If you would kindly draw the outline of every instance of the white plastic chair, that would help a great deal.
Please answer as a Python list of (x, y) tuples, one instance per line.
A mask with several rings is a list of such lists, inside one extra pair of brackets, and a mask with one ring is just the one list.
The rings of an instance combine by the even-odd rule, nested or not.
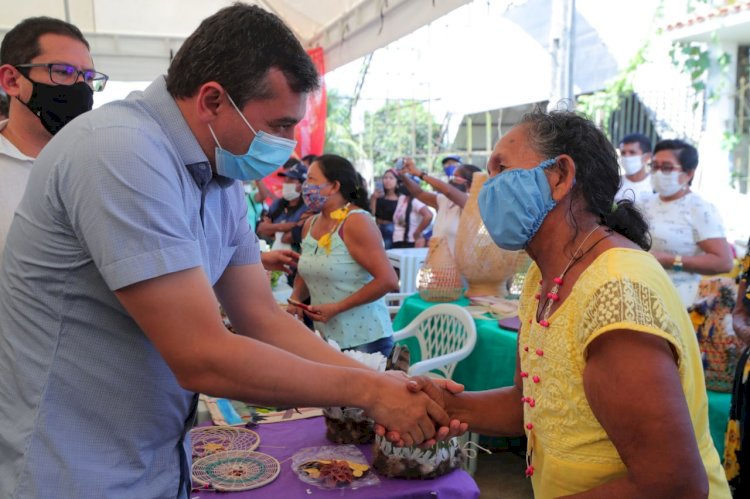
[(387, 293), (384, 297), (385, 302), (389, 313), (391, 317), (394, 317), (399, 311), (404, 301), (407, 297), (412, 295), (409, 293)]
[(410, 337), (416, 337), (418, 341), (422, 359), (409, 367), (409, 375), (418, 375), (428, 373), (438, 375), (447, 379), (451, 379), (457, 363), (470, 355), (476, 343), (476, 325), (470, 314), (462, 307), (451, 304), (440, 304), (431, 307), (421, 313), (408, 325), (403, 329), (393, 333), (393, 340), (398, 341)]

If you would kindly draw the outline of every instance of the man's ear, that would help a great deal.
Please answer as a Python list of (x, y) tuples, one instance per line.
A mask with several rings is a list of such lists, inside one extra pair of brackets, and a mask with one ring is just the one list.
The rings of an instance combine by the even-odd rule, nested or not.
[(558, 203), (571, 191), (575, 183), (576, 169), (575, 163), (571, 157), (565, 153), (557, 157), (557, 161), (555, 166), (549, 169), (550, 174), (548, 178), (550, 181), (552, 198)]
[(0, 66), (0, 86), (9, 97), (20, 97), (21, 89), (19, 82), (20, 74), (11, 64), (5, 64)]
[(220, 110), (223, 106), (230, 105), (224, 96), (225, 92), (222, 86), (216, 82), (211, 81), (205, 83), (201, 86), (196, 94), (196, 110), (197, 116), (202, 122), (209, 123), (213, 122), (216, 118)]

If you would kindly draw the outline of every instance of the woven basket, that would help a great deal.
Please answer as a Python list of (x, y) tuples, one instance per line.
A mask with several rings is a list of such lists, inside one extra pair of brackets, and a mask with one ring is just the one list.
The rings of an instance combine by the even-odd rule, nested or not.
[(496, 296), (505, 297), (507, 292), (506, 282), (512, 278), (521, 261), (526, 261), (526, 254), (520, 251), (507, 251), (496, 246), (482, 221), (478, 206), (478, 196), (481, 189), (488, 177), (486, 173), (476, 172), (473, 176), (472, 186), (469, 198), (464, 208), (460, 220), (455, 245), (456, 251), (455, 256), (456, 263), (461, 274), (468, 283), (468, 288), (465, 293), (466, 297), (479, 296)]
[(375, 434), (374, 431), (374, 421), (366, 416), (363, 410), (355, 407), (334, 407), (323, 409), (324, 418), (326, 427), (326, 437), (332, 442), (338, 444), (367, 444), (373, 442)]
[(458, 438), (453, 438), (437, 443), (433, 446), (425, 449), (417, 447), (397, 447), (387, 441), (384, 437), (376, 436), (372, 454), (373, 458), (373, 467), (379, 474), (391, 478), (418, 479), (429, 479), (444, 475), (462, 466), (465, 460), (464, 455), (458, 443)]
[(460, 275), (449, 247), (447, 240), (441, 237), (433, 237), (430, 241), (429, 251), (424, 264), (417, 275), (417, 289), (423, 300), (435, 302), (441, 302), (454, 301), (461, 297), (462, 289)]

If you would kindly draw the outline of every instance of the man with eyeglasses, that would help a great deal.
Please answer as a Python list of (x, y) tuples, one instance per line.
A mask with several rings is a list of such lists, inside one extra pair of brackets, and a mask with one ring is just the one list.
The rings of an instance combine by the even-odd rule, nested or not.
[[(399, 431), (407, 443), (420, 442), (436, 435), (436, 422), (448, 429), (449, 419), (444, 410), (424, 393), (409, 393), (406, 378), (370, 371), (315, 336), (275, 302), (259, 251), (258, 240), (247, 223), (242, 181), (258, 180), (272, 173), (289, 158), (294, 148), (294, 127), (304, 117), (307, 95), (319, 86), (318, 71), (296, 37), (278, 17), (256, 6), (238, 2), (205, 19), (174, 56), (167, 71), (144, 90), (80, 116), (53, 138), (38, 157), (8, 236), (4, 259), (0, 265), (0, 498), (186, 498), (190, 496), (190, 430), (200, 393), (274, 406), (360, 406), (385, 427)], [(236, 335), (222, 324), (219, 302), (230, 320)]]
[(0, 123), (0, 222), (0, 262), (4, 251), (6, 237), (16, 208), (25, 190), (32, 163), (54, 134), (74, 118), (92, 108), (94, 91), (103, 90), (108, 76), (94, 71), (88, 42), (76, 26), (47, 16), (25, 19), (6, 34), (0, 47), (0, 84), (9, 97), (9, 119)]

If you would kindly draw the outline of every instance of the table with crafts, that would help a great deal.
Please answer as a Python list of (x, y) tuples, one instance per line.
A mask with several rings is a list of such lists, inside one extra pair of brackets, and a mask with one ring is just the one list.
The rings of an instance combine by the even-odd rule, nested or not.
[[(380, 498), (479, 498), (479, 490), (477, 484), (469, 474), (461, 469), (455, 470), (441, 477), (423, 480), (388, 479), (378, 475), (378, 483), (353, 490), (349, 489), (323, 489), (301, 481), (292, 467), (292, 455), (305, 448), (336, 445), (326, 439), (326, 429), (323, 416), (309, 418), (285, 422), (266, 423), (257, 425), (252, 429), (260, 435), (260, 444), (255, 451), (273, 456), (279, 461), (281, 468), (279, 475), (270, 483), (259, 488), (236, 492), (216, 492), (205, 490), (194, 490), (191, 495), (192, 499), (224, 498), (233, 499), (332, 497)], [(371, 462), (371, 445), (358, 445), (368, 462)]]
[[(512, 385), (515, 368), (517, 344), (517, 332), (501, 327), (494, 318), (483, 319), (474, 317), (477, 328), (477, 343), (471, 355), (457, 364), (453, 379), (465, 385), (466, 390), (471, 391), (483, 390)], [(724, 438), (728, 417), (731, 394), (708, 391), (709, 426), (713, 441), (723, 459)], [(401, 308), (393, 322), (394, 330), (400, 330), (410, 323), (418, 314), (436, 303), (423, 300), (416, 294), (405, 299)], [(469, 300), (464, 297), (451, 303), (463, 306), (469, 305)], [(409, 346), (411, 351), (419, 351), (415, 340)], [(412, 363), (419, 360), (418, 354), (412, 358)]]

